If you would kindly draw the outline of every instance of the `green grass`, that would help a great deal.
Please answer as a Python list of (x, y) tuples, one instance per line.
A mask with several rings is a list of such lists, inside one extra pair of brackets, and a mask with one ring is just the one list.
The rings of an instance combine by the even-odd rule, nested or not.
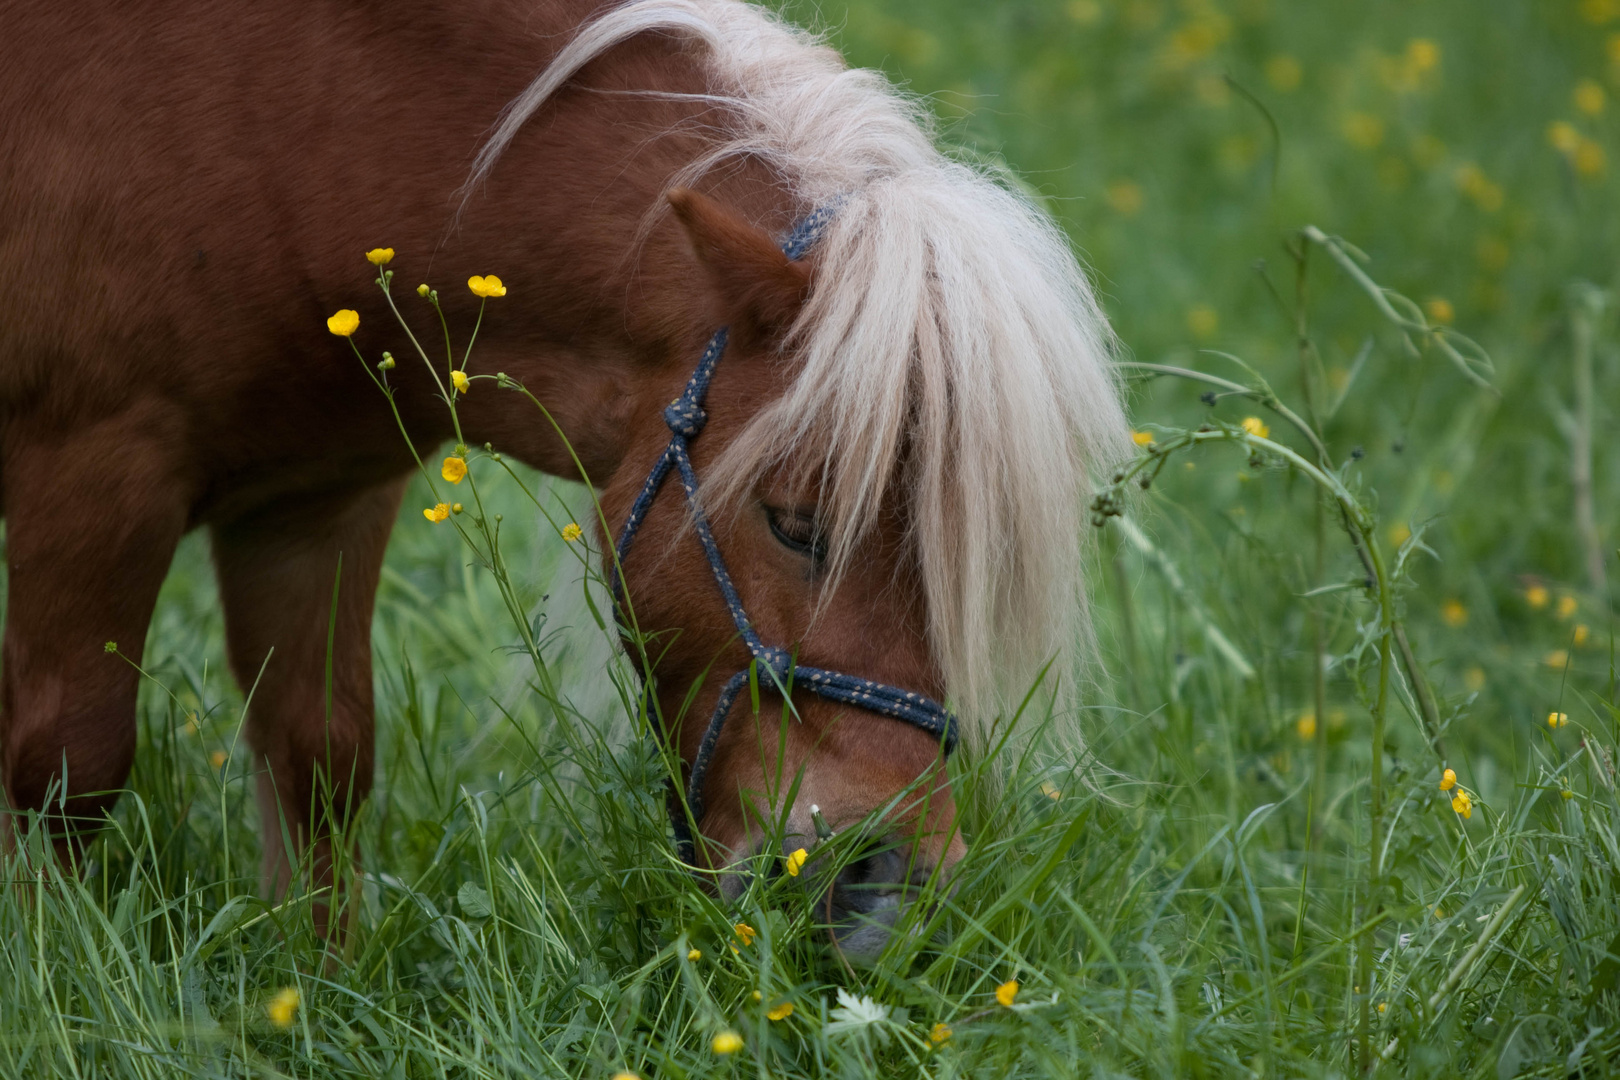
[[(1213, 1075), (1598, 1076), (1620, 1044), (1620, 815), (1611, 598), (1587, 572), (1592, 549), (1614, 579), (1620, 455), (1612, 448), (1620, 379), (1613, 310), (1620, 234), (1614, 100), (1594, 117), (1574, 104), (1581, 79), (1620, 94), (1620, 22), (1603, 2), (1340, 4), (870, 0), (820, 9), (855, 62), (883, 65), (933, 99), (955, 139), (1016, 165), (1073, 231), (1132, 359), (1272, 389), (1318, 433), (1332, 471), (1361, 504), (1393, 588), (1383, 613), (1344, 531), (1303, 469), (1235, 432), (1245, 416), (1264, 419), (1272, 442), (1316, 463), (1310, 441), (1256, 401), (1174, 377), (1133, 381), (1133, 415), (1166, 449), (1203, 424), (1231, 436), (1176, 454), (1103, 532), (1095, 574), (1108, 673), (1086, 722), (1109, 778), (1106, 797), (1068, 784), (1050, 762), (957, 762), (972, 846), (937, 938), (923, 934), (870, 970), (846, 972), (805, 929), (813, 916), (778, 883), (722, 908), (673, 864), (664, 835), (661, 761), (622, 719), (625, 681), (582, 594), (569, 550), (512, 480), (489, 483), (513, 597), (545, 618), (537, 670), (493, 580), (445, 527), (425, 527), (414, 492), (390, 550), (376, 617), (380, 782), (354, 831), (369, 873), (351, 956), (323, 960), (303, 900), (272, 909), (256, 897), (257, 828), (203, 541), (191, 537), (176, 562), (145, 649), (141, 754), (115, 824), (82, 878), (16, 886), (0, 902), (0, 1076), (138, 1076), (659, 1077)], [(1428, 335), (1394, 326), (1321, 244), (1300, 242), (1307, 224), (1366, 252), (1365, 272), (1423, 306), (1440, 297), (1494, 361), (1493, 394), (1473, 386)], [(1581, 527), (1573, 466), (1583, 427), (1592, 437), (1596, 547)], [(1561, 120), (1607, 155), (1590, 175), (1548, 141)], [(1398, 619), (1433, 700), (1427, 711), (1399, 656), (1380, 647)], [(522, 475), (544, 505), (586, 511), (581, 492)], [(1446, 764), (1477, 801), (1464, 821), (1437, 785)], [(266, 1007), (287, 986), (302, 996), (291, 1027), (274, 1025)], [(1383, 811), (1378, 875), (1368, 860), (1374, 788)], [(761, 934), (734, 955), (727, 946), (739, 918)], [(729, 1028), (746, 1047), (719, 1058), (709, 1040)], [(1017, 1008), (995, 1005), (997, 984), (1020, 980)], [(890, 1011), (854, 1007), (838, 1019), (840, 990)], [(1575, 359), (1590, 331), (1590, 391)], [(979, 781), (988, 768), (1011, 772), (1006, 790)], [(763, 1010), (785, 999), (796, 1012), (773, 1024)], [(941, 1049), (926, 1039), (936, 1022), (954, 1029)]]

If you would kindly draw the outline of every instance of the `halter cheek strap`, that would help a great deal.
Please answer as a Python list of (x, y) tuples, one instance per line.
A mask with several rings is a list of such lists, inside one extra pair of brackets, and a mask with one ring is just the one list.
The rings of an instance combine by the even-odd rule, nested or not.
[[(663, 484), (673, 471), (679, 478), (697, 536), (736, 629), (752, 657), (750, 664), (730, 677), (723, 688), (690, 768), (685, 800), (693, 823), (701, 820), (704, 811), (703, 792), (707, 769), (731, 708), (753, 673), (764, 672), (786, 699), (794, 688), (908, 723), (941, 741), (947, 754), (956, 748), (956, 718), (941, 704), (921, 694), (848, 674), (797, 664), (789, 651), (764, 644), (750, 623), (698, 498), (699, 483), (689, 455), (690, 443), (701, 433), (708, 417), (702, 405), (711, 379), (728, 341), (728, 328), (722, 327), (713, 334), (683, 392), (663, 412), (672, 437), (640, 490), (616, 543), (616, 561), (608, 571), (616, 600), (623, 600), (619, 571), (641, 526)], [(816, 209), (797, 224), (780, 246), (789, 259), (801, 259), (816, 242), (838, 209), (835, 203)], [(695, 848), (687, 820), (672, 795), (670, 810), (680, 857), (689, 864), (695, 862)]]

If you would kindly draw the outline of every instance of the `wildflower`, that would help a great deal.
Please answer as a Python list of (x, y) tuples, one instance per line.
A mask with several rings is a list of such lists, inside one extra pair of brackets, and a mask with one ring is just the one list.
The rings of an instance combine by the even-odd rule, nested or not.
[(1610, 21), (1620, 14), (1620, 4), (1613, 0), (1581, 0), (1580, 7), (1580, 13), (1585, 20), (1595, 25), (1601, 25)]
[(283, 1029), (291, 1027), (297, 1009), (300, 1003), (299, 991), (293, 987), (286, 987), (276, 993), (267, 1006), (267, 1013), (272, 1023)]
[(475, 295), (483, 298), (502, 297), (506, 295), (507, 289), (496, 275), (480, 276), (475, 276), (468, 279), (468, 287)]
[(1555, 711), (1548, 714), (1546, 722), (1549, 728), (1555, 731), (1567, 725), (1568, 719), (1567, 714)]
[(1500, 186), (1491, 181), (1477, 164), (1470, 162), (1465, 162), (1456, 169), (1453, 178), (1458, 189), (1481, 209), (1487, 212), (1494, 212), (1500, 209), (1504, 201), (1504, 194)]
[(566, 541), (573, 542), (580, 540), (583, 534), (582, 528), (576, 523), (571, 522), (565, 525), (561, 531), (562, 538)]
[(780, 1021), (792, 1015), (795, 1007), (791, 1002), (783, 1002), (768, 1010), (766, 1014), (768, 1019), (773, 1022)]
[(696, 948), (693, 948), (688, 951), (687, 956), (688, 961), (695, 962), (702, 958), (702, 951)]
[(1019, 989), (1018, 980), (1014, 979), (1003, 983), (996, 990), (997, 1001), (1004, 1007), (1012, 1007)]
[(930, 1042), (936, 1046), (941, 1045), (950, 1040), (953, 1033), (951, 1028), (943, 1022), (938, 1022), (931, 1027), (928, 1037)]
[(1376, 149), (1384, 140), (1384, 122), (1376, 116), (1365, 112), (1351, 112), (1345, 116), (1342, 125), (1342, 129), (1345, 139), (1355, 147), (1365, 150)]
[(1558, 670), (1562, 670), (1568, 667), (1569, 657), (1567, 650), (1561, 649), (1550, 650), (1544, 659), (1544, 663), (1549, 667)]
[(1605, 93), (1601, 85), (1593, 79), (1587, 78), (1579, 81), (1574, 88), (1572, 96), (1576, 108), (1591, 116), (1598, 116), (1603, 110), (1606, 103)]
[(1465, 686), (1474, 693), (1483, 688), (1487, 678), (1485, 671), (1481, 667), (1475, 666), (1468, 669), (1464, 676)]
[(357, 330), (360, 321), (358, 313), (351, 309), (342, 309), (328, 318), (327, 323), (328, 328), (331, 333), (338, 336), (349, 337)]
[(463, 505), (458, 502), (451, 505), (451, 512), (454, 514), (459, 514), (463, 512)]
[(1377, 1011), (1381, 1014), (1385, 1013), (1387, 1009), (1387, 1003), (1383, 1002), (1380, 1002), (1377, 1007)]
[(1456, 785), (1456, 775), (1454, 769), (1446, 768), (1443, 773), (1439, 785), (1439, 789), (1443, 792), (1452, 790)]
[(418, 285), (416, 290), (418, 297), (427, 298), (431, 290), (429, 286), (425, 283)]
[(1581, 135), (1573, 125), (1566, 121), (1556, 121), (1548, 125), (1547, 132), (1547, 138), (1550, 145), (1561, 153), (1568, 154), (1573, 154), (1579, 146), (1581, 139)]
[(740, 922), (734, 925), (734, 929), (737, 939), (743, 946), (747, 946), (751, 944), (757, 933), (757, 931), (746, 923)]
[(1055, 801), (1060, 800), (1062, 794), (1060, 789), (1050, 781), (1043, 781), (1040, 785), (1040, 790), (1043, 795), (1050, 799)]
[(1575, 613), (1578, 608), (1578, 602), (1574, 596), (1565, 595), (1559, 598), (1556, 607), (1557, 616), (1561, 619), (1566, 619)]
[(808, 857), (806, 849), (800, 848), (787, 855), (785, 867), (789, 876), (798, 877)]
[(1606, 164), (1606, 157), (1602, 146), (1592, 140), (1583, 137), (1573, 156), (1573, 164), (1576, 172), (1582, 176), (1593, 177), (1603, 172)]
[(1449, 325), (1454, 320), (1454, 307), (1447, 299), (1440, 297), (1433, 297), (1426, 302), (1424, 306), (1427, 314), (1432, 323), (1443, 325)]
[(740, 1050), (744, 1045), (742, 1037), (733, 1031), (726, 1030), (714, 1035), (711, 1045), (713, 1050), (716, 1054), (727, 1055)]
[(395, 252), (393, 248), (375, 248), (366, 253), (367, 260), (375, 266), (382, 267), (393, 259)]
[(1265, 65), (1265, 76), (1275, 90), (1286, 93), (1298, 88), (1302, 80), (1302, 68), (1298, 60), (1289, 55), (1279, 54), (1269, 59)]
[(459, 484), (467, 475), (467, 466), (464, 458), (453, 455), (444, 458), (441, 468), (441, 474), (444, 480), (452, 484)]
[(1189, 331), (1194, 337), (1203, 340), (1212, 337), (1218, 329), (1219, 321), (1216, 311), (1207, 304), (1199, 304), (1189, 309), (1186, 315), (1186, 324)]
[(1421, 75), (1434, 69), (1440, 63), (1440, 50), (1438, 45), (1430, 39), (1418, 38), (1409, 40), (1406, 51), (1406, 63), (1410, 70)]
[(1489, 271), (1498, 272), (1506, 268), (1510, 258), (1510, 252), (1506, 243), (1496, 237), (1482, 236), (1476, 244), (1476, 256), (1482, 267)]
[(1131, 436), (1134, 444), (1138, 446), (1150, 446), (1154, 441), (1153, 433), (1144, 431), (1133, 431)]
[(1121, 179), (1111, 183), (1106, 190), (1105, 197), (1110, 207), (1116, 212), (1125, 217), (1134, 217), (1142, 208), (1145, 200), (1142, 188), (1132, 181)]
[(1396, 523), (1389, 528), (1388, 533), (1391, 543), (1397, 547), (1405, 544), (1412, 534), (1409, 526), (1404, 523)]
[(1565, 788), (1560, 791), (1561, 798), (1566, 801), (1571, 800), (1574, 794), (1572, 790)]
[(1584, 624), (1577, 624), (1574, 628), (1572, 636), (1573, 644), (1578, 647), (1584, 645), (1588, 639), (1589, 635), (1589, 628)]
[(1261, 438), (1269, 437), (1269, 427), (1258, 417), (1249, 416), (1245, 418), (1240, 425), (1247, 434)]
[(450, 508), (447, 504), (439, 503), (434, 506), (423, 510), (424, 517), (431, 523), (436, 523), (444, 521), (449, 516)]
[(1525, 591), (1525, 598), (1531, 609), (1540, 609), (1546, 606), (1549, 600), (1549, 592), (1545, 586), (1536, 584), (1528, 587)]
[(228, 755), (224, 751), (216, 750), (210, 756), (210, 761), (213, 768), (217, 770), (224, 767), (228, 759)]
[(1296, 723), (1296, 729), (1300, 738), (1307, 741), (1313, 739), (1317, 730), (1317, 720), (1314, 712), (1306, 712), (1300, 716)]
[(641, 1080), (638, 1074), (627, 1071), (622, 1071), (614, 1074), (611, 1080)]
[(468, 376), (462, 370), (455, 370), (451, 372), (451, 379), (455, 392), (463, 394), (467, 393), (470, 381)]
[(1459, 788), (1451, 804), (1454, 812), (1466, 820), (1471, 817), (1473, 802), (1467, 791)]
[(1465, 625), (1468, 620), (1468, 613), (1466, 607), (1459, 600), (1452, 599), (1447, 601), (1442, 605), (1441, 612), (1442, 619), (1447, 625), (1455, 628)]

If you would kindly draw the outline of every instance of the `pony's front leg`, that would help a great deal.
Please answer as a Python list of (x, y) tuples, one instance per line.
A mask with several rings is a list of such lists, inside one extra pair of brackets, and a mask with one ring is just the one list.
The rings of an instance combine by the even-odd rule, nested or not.
[(344, 903), (350, 875), (337, 872), (333, 859), (352, 859), (353, 849), (333, 851), (332, 833), (343, 828), (371, 790), (373, 779), (373, 697), (369, 625), (383, 556), (405, 484), (401, 480), (370, 489), (281, 504), (214, 527), (214, 557), (225, 612), (229, 659), (243, 692), (252, 691), (246, 728), (259, 763), (258, 794), (263, 836), (262, 889), (274, 899), (286, 894), (297, 868), (319, 894), (314, 910), (317, 931), (330, 937), (334, 907)]
[[(182, 456), (171, 443), (178, 424), (165, 404), (141, 399), (113, 417), (71, 428), (26, 415), (8, 422), (2, 451), (8, 585), (0, 698), (0, 762), (6, 796), (14, 810), (41, 810), (61, 856), (77, 855), (113, 805), (125, 781), (136, 747), (135, 709), (139, 672), (108, 645), (139, 661), (156, 597), (187, 523), (189, 494), (176, 466)], [(13, 827), (8, 813), (0, 830), (9, 848)]]

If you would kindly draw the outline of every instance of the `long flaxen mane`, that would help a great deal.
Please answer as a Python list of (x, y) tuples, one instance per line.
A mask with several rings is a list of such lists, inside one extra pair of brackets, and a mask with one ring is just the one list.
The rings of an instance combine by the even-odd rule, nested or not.
[(689, 185), (716, 167), (745, 155), (767, 162), (801, 210), (838, 203), (817, 247), (818, 270), (810, 298), (783, 347), (800, 367), (785, 396), (766, 406), (704, 476), (706, 502), (724, 504), (749, 489), (762, 470), (784, 463), (820, 468), (832, 582), (884, 502), (897, 496), (907, 515), (926, 592), (930, 639), (968, 742), (982, 749), (993, 720), (1027, 693), (1049, 660), (1063, 673), (1087, 652), (1090, 635), (1082, 564), (1092, 472), (1110, 467), (1128, 446), (1127, 429), (1111, 364), (1112, 338), (1083, 271), (1058, 227), (1002, 176), (944, 155), (936, 146), (926, 111), (877, 72), (851, 69), (821, 40), (742, 0), (632, 0), (591, 21), (508, 108), (476, 160), (467, 191), (485, 175), (525, 121), (583, 65), (618, 43), (648, 32), (678, 36), (705, 50), (712, 84), (704, 98), (731, 119), (708, 151), (671, 179), (670, 186)]

